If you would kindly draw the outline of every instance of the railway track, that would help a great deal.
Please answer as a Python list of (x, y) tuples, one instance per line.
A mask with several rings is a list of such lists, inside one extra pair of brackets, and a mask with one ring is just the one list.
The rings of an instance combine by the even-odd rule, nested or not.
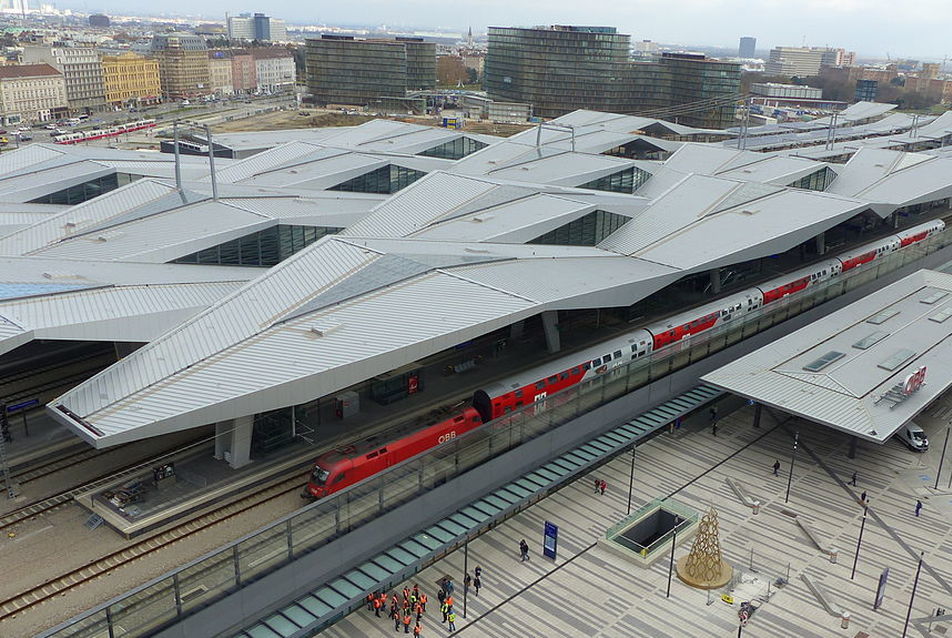
[(157, 534), (95, 560), (55, 578), (46, 581), (10, 598), (0, 601), (0, 622), (19, 613), (65, 593), (133, 561), (161, 550), (212, 526), (224, 522), (252, 509), (290, 493), (300, 490), (301, 480), (299, 474), (287, 479), (163, 532)]
[[(164, 451), (158, 456), (143, 460), (119, 469), (113, 470), (96, 478), (65, 490), (51, 496), (40, 499), (4, 514), (0, 515), (0, 530), (6, 529), (16, 524), (40, 514), (51, 511), (72, 501), (76, 495), (139, 473), (168, 458), (172, 454), (194, 445), (200, 445), (208, 439), (183, 447), (179, 446)], [(17, 482), (21, 484), (52, 474), (77, 463), (76, 459), (80, 453), (62, 458), (16, 477)], [(25, 476), (28, 480), (22, 480), (19, 476)], [(95, 455), (81, 459), (87, 460)], [(100, 450), (92, 450), (101, 454)]]

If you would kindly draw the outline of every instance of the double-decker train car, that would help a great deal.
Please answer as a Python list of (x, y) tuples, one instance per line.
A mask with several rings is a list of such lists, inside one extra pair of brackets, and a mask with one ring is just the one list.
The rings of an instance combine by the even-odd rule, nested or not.
[[(471, 406), (418, 431), (385, 444), (369, 441), (329, 452), (318, 457), (302, 496), (313, 499), (320, 498), (354, 484), (387, 468), (464, 434), (524, 406), (551, 407), (552, 395), (583, 382), (605, 375), (631, 362), (690, 337), (735, 320), (765, 305), (798, 293), (880, 256), (922, 241), (943, 230), (945, 226), (941, 220), (935, 220), (854, 249), (846, 253), (772, 279), (757, 286), (675, 315), (527, 370), (500, 382), (475, 391)], [(569, 400), (571, 393), (564, 393), (564, 400)]]
[(646, 355), (651, 351), (652, 336), (645, 330), (637, 330), (525, 371), (506, 380), (476, 391), (473, 398), (473, 405), (486, 422), (504, 415), (524, 405), (531, 405), (580, 382), (594, 378)]
[(842, 272), (842, 263), (837, 259), (826, 260), (796, 271), (770, 280), (755, 287), (761, 292), (764, 305), (781, 299), (791, 294), (797, 293), (834, 277)]
[(651, 324), (645, 328), (653, 336), (652, 349), (657, 350), (688, 337), (705, 331), (740, 317), (761, 306), (763, 302), (762, 295), (757, 288), (743, 291)]

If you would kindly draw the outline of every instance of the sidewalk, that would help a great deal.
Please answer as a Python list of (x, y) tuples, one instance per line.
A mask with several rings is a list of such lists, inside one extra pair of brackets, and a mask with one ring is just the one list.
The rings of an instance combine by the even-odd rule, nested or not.
[[(626, 514), (630, 457), (626, 453), (469, 543), (469, 571), (481, 565), (483, 587), (478, 598), (470, 591), (463, 619), (463, 549), (456, 551), (419, 573), (415, 580), (432, 600), (422, 623), (425, 637), (449, 634), (440, 619), (435, 582), (444, 575), (454, 576), (458, 635), (463, 637), (638, 636), (662, 637), (737, 636), (739, 602), (772, 591), (744, 629), (743, 636), (853, 637), (861, 630), (875, 636), (900, 636), (919, 551), (924, 550), (929, 569), (923, 568), (912, 618), (926, 616), (937, 606), (952, 607), (952, 592), (935, 578), (952, 573), (949, 516), (928, 502), (920, 520), (911, 515), (916, 498), (903, 478), (920, 460), (895, 442), (879, 448), (861, 444), (855, 462), (846, 458), (847, 438), (829, 429), (801, 422), (788, 422), (786, 428), (800, 430), (800, 448), (796, 460), (789, 504), (783, 504), (792, 449), (791, 436), (765, 413), (760, 430), (752, 428), (752, 407), (721, 418), (716, 439), (707, 427), (692, 427), (676, 436), (662, 435), (637, 449), (632, 508), (667, 495), (703, 513), (712, 503), (719, 512), (721, 551), (734, 567), (738, 582), (734, 606), (721, 601), (720, 594), (691, 589), (674, 577), (669, 600), (665, 598), (669, 560), (661, 559), (645, 570), (594, 544), (603, 531)], [(354, 613), (319, 635), (328, 637), (393, 636), (393, 622), (362, 610)], [(865, 488), (872, 503), (855, 580), (849, 578), (862, 512), (855, 498)], [(833, 605), (853, 616), (848, 630), (840, 629), (840, 618), (827, 613), (799, 575), (806, 573), (826, 591)], [(816, 547), (784, 509), (791, 510), (808, 520), (826, 545), (838, 549), (838, 563)], [(544, 521), (559, 525), (558, 557), (555, 562), (540, 555)], [(725, 481), (730, 476), (762, 503), (759, 515), (742, 505)], [(874, 613), (871, 608), (881, 570), (888, 565), (890, 572), (883, 608)], [(522, 537), (531, 545), (531, 560), (520, 564), (518, 546)], [(605, 496), (592, 494), (596, 476), (609, 482)], [(844, 486), (854, 468), (859, 474), (858, 488)], [(774, 580), (786, 576), (789, 563), (789, 583), (778, 590)], [(778, 458), (782, 464), (779, 477), (773, 477), (771, 467)], [(676, 550), (677, 559), (690, 550), (690, 542)]]

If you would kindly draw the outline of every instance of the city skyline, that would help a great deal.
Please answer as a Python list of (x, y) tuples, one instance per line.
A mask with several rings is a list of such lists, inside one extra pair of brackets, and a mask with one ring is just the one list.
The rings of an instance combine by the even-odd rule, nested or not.
[[(894, 3), (883, 0), (804, 0), (791, 12), (789, 4), (773, 0), (761, 2), (754, 13), (741, 0), (684, 0), (673, 18), (669, 4), (658, 0), (634, 0), (621, 6), (601, 0), (580, 5), (568, 0), (552, 0), (541, 12), (536, 4), (523, 0), (475, 0), (449, 4), (432, 0), (406, 0), (396, 3), (379, 0), (366, 0), (359, 5), (339, 4), (316, 5), (295, 0), (273, 0), (265, 6), (227, 0), (169, 0), (163, 4), (164, 12), (223, 20), (224, 14), (259, 11), (299, 24), (385, 25), (451, 29), (464, 32), (470, 26), (481, 33), (489, 26), (532, 26), (546, 24), (576, 24), (613, 26), (639, 40), (736, 48), (740, 35), (756, 36), (761, 51), (774, 46), (835, 46), (857, 51), (861, 56), (943, 59), (950, 50), (940, 29), (924, 29), (921, 16), (929, 14), (932, 25), (952, 19), (952, 5), (934, 0), (920, 0), (916, 12), (896, 12)], [(67, 0), (58, 6), (85, 11), (128, 12), (128, 4), (120, 0), (99, 0), (94, 6), (84, 0)]]

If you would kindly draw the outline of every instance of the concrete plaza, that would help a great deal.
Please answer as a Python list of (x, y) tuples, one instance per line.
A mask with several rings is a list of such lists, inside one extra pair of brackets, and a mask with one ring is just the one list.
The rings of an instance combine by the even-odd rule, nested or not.
[[(733, 605), (720, 599), (727, 589), (709, 593), (688, 587), (675, 576), (667, 599), (668, 557), (656, 560), (649, 569), (636, 566), (596, 543), (605, 530), (626, 515), (631, 457), (626, 452), (468, 543), (468, 568), (482, 567), (482, 588), (478, 597), (470, 590), (463, 619), (464, 550), (456, 550), (422, 571), (409, 584), (418, 583), (431, 599), (422, 624), (425, 637), (451, 634), (440, 620), (435, 581), (448, 574), (456, 581), (457, 635), (464, 637), (639, 636), (661, 637), (737, 636), (739, 601), (767, 598), (740, 633), (753, 637), (901, 636), (920, 551), (926, 552), (907, 636), (928, 635), (914, 623), (939, 607), (952, 609), (952, 538), (952, 492), (932, 490), (951, 408), (941, 398), (918, 420), (930, 436), (933, 450), (918, 456), (892, 440), (882, 447), (861, 443), (855, 460), (847, 459), (848, 437), (820, 426), (765, 412), (760, 428), (753, 428), (753, 408), (746, 406), (728, 415), (722, 406), (716, 437), (712, 435), (705, 409), (678, 432), (661, 435), (636, 449), (632, 510), (652, 499), (671, 497), (703, 513), (713, 504), (719, 513), (721, 550), (736, 572)], [(329, 638), (394, 635), (393, 622), (361, 609), (320, 634)], [(559, 525), (558, 558), (552, 561), (540, 554), (544, 521)], [(870, 505), (855, 577), (850, 578), (863, 512), (858, 495), (867, 491)], [(744, 505), (726, 481), (730, 477), (761, 503), (759, 515)], [(788, 503), (784, 503), (795, 430), (801, 433)], [(881, 609), (872, 611), (879, 576), (886, 566), (890, 571)], [(518, 543), (524, 537), (531, 547), (531, 560), (520, 563)], [(595, 477), (609, 482), (605, 496), (592, 493)], [(952, 472), (952, 458), (946, 460), (939, 487), (944, 489)], [(952, 623), (942, 619), (932, 626), (933, 635), (944, 635)], [(808, 523), (823, 549), (808, 536), (791, 513)], [(837, 615), (829, 612), (802, 576), (806, 575)], [(677, 559), (689, 552), (693, 539), (676, 549)], [(913, 516), (917, 497), (925, 504), (920, 518)], [(843, 610), (852, 616), (847, 630), (840, 627)], [(847, 484), (853, 471), (859, 474), (856, 488)], [(774, 461), (781, 461), (779, 476), (773, 476)]]

